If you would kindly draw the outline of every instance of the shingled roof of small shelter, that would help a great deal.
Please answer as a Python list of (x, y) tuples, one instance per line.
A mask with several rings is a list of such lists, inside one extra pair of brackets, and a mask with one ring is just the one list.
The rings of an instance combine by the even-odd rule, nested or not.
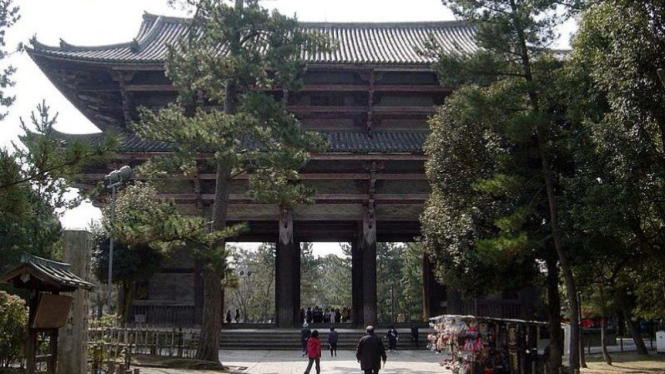
[(21, 260), (21, 264), (0, 277), (0, 282), (7, 282), (11, 283), (18, 288), (37, 289), (41, 291), (57, 291), (70, 292), (80, 288), (91, 290), (96, 286), (73, 273), (69, 264), (46, 259), (25, 253), (23, 253)]
[[(409, 131), (373, 131), (371, 136), (364, 131), (352, 130), (324, 130), (326, 131), (317, 131), (328, 139), (328, 146), (327, 153), (348, 153), (357, 154), (380, 153), (399, 153), (422, 154), (424, 143), (428, 135), (428, 131), (413, 130)], [(172, 150), (171, 145), (165, 142), (146, 140), (131, 132), (122, 132), (115, 134), (120, 144), (117, 152), (128, 153), (152, 152), (157, 153), (168, 152)], [(56, 131), (55, 136), (66, 141), (78, 141), (96, 143), (101, 143), (107, 135), (103, 133), (83, 134), (71, 134), (61, 133)], [(251, 148), (251, 141), (246, 141), (244, 146)]]
[[(443, 50), (470, 53), (475, 51), (477, 47), (474, 36), (474, 27), (466, 23), (454, 21), (438, 22), (353, 23), (323, 23), (301, 22), (300, 26), (305, 30), (322, 33), (337, 43), (337, 48), (329, 53), (304, 53), (303, 58), (309, 63), (336, 64), (421, 65), (428, 65), (435, 61), (433, 57), (420, 55), (417, 50), (424, 48), (424, 43), (431, 38), (437, 42)], [(60, 47), (49, 46), (33, 41), (34, 52), (66, 59), (102, 62), (127, 63), (161, 63), (166, 59), (168, 45), (173, 44), (187, 32), (190, 19), (184, 18), (159, 16), (146, 13), (136, 38), (132, 42), (100, 46), (75, 46), (61, 40)]]

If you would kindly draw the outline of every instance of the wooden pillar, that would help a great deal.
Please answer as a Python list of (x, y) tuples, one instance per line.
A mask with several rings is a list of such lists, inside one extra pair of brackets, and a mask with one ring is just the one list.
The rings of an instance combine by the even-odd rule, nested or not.
[(294, 278), (294, 290), (293, 290), (295, 298), (294, 305), (295, 327), (301, 326), (304, 321), (300, 320), (301, 296), (301, 270), (300, 272), (301, 264), (301, 243), (297, 241), (294, 244), (293, 265), (291, 271)]
[[(353, 324), (358, 327), (362, 327), (363, 323), (363, 257), (362, 246), (363, 236), (359, 234), (355, 241), (351, 243), (352, 271), (352, 310), (351, 312)], [(362, 228), (361, 226), (359, 230), (361, 232)]]
[[(67, 323), (60, 331), (59, 343), (60, 349), (60, 356), (57, 368), (59, 374), (87, 374), (87, 342), (89, 298), (89, 292), (83, 289), (79, 289), (73, 293), (74, 303)], [(63, 260), (71, 265), (72, 272), (84, 280), (90, 279), (91, 270), (90, 259), (92, 244), (92, 234), (86, 231), (80, 231), (68, 230), (63, 233)]]
[[(203, 302), (203, 264), (200, 258), (199, 259), (197, 255), (195, 260), (194, 281), (194, 314), (192, 324), (195, 325), (200, 325), (202, 320)], [(224, 306), (222, 304), (222, 313), (225, 313)], [(221, 321), (226, 321), (223, 317)]]
[(36, 314), (36, 309), (39, 303), (40, 295), (38, 291), (33, 291), (30, 297), (29, 304), (29, 313), (27, 331), (26, 354), (26, 360), (27, 374), (35, 374), (36, 371), (37, 331), (32, 328)]
[(447, 301), (447, 296), (445, 287), (438, 282), (434, 273), (435, 264), (430, 260), (427, 254), (423, 254), (423, 263), (422, 267), (423, 271), (423, 319), (425, 323), (430, 318), (450, 312), (445, 310), (441, 305), (442, 301)]
[(376, 227), (376, 221), (373, 206), (369, 205), (365, 210), (363, 219), (362, 242), (363, 262), (363, 324), (370, 325), (376, 326), (377, 320), (377, 268)]
[(283, 208), (280, 214), (279, 229), (279, 240), (277, 244), (276, 259), (276, 316), (276, 320), (278, 327), (295, 327), (296, 321), (295, 314), (297, 298), (295, 294), (296, 284), (296, 277), (294, 276), (295, 254), (296, 250), (293, 235), (293, 214), (291, 210)]

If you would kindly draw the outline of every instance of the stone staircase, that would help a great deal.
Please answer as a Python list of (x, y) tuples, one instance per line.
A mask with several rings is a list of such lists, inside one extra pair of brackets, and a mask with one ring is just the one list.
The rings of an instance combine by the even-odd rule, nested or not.
[[(225, 350), (301, 350), (300, 334), (300, 330), (294, 329), (274, 329), (226, 329), (221, 331), (220, 338), (220, 349)], [(356, 329), (337, 329), (339, 336), (338, 350), (355, 350), (359, 339), (365, 334), (364, 330)], [(410, 329), (398, 329), (399, 338), (398, 345), (398, 349), (405, 350), (411, 350), (415, 349), (415, 343), (410, 341)], [(324, 327), (322, 328), (312, 328), (318, 330), (320, 334), (320, 339), (324, 352), (328, 347), (327, 340), (328, 338), (329, 328)], [(420, 349), (425, 349), (428, 329), (421, 328), (419, 337), (420, 345)], [(386, 350), (388, 347), (388, 342), (385, 336), (388, 329), (379, 329), (376, 333), (382, 337)]]

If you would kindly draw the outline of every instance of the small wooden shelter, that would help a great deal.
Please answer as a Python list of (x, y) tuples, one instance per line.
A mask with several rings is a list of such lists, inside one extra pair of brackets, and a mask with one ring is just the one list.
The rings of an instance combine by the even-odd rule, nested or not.
[(37, 352), (37, 337), (40, 332), (48, 333), (50, 337), (50, 353), (44, 357), (39, 357), (47, 360), (48, 373), (55, 374), (57, 365), (58, 339), (58, 329), (66, 324), (74, 298), (59, 294), (73, 292), (80, 288), (92, 290), (95, 286), (74, 274), (67, 263), (62, 263), (38, 257), (24, 253), (21, 260), (21, 264), (0, 277), (0, 282), (11, 283), (14, 287), (32, 291), (29, 303), (29, 317), (27, 330), (28, 338), (26, 347), (27, 367), (27, 374), (36, 374)]

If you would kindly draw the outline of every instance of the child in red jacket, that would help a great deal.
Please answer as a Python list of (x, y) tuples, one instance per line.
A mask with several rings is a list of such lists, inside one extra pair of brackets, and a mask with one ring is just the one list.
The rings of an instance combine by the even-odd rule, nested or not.
[(316, 363), (316, 373), (320, 374), (321, 345), (319, 339), (319, 334), (318, 330), (314, 330), (311, 335), (307, 342), (306, 349), (309, 361), (305, 374), (309, 374), (311, 369), (314, 362)]

